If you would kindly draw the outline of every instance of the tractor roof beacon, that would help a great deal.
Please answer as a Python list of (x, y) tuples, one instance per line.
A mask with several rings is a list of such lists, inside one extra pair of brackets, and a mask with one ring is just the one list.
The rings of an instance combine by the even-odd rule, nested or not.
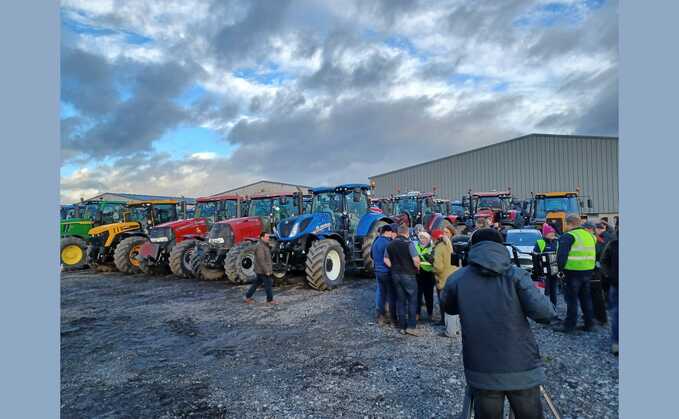
[(289, 218), (278, 223), (275, 230), (277, 245), (273, 252), (274, 264), (274, 271), (304, 271), (307, 283), (313, 288), (320, 290), (328, 290), (341, 284), (346, 268), (358, 268), (370, 272), (373, 266), (370, 252), (373, 240), (377, 237), (380, 227), (394, 221), (383, 213), (370, 210), (368, 192), (371, 188), (365, 184), (345, 184), (334, 187), (321, 187), (312, 189), (312, 212)]

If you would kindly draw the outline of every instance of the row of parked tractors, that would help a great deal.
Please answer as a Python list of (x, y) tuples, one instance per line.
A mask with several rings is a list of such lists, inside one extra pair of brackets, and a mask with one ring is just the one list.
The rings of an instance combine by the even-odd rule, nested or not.
[(521, 210), (511, 206), (511, 192), (470, 193), (460, 201), (452, 202), (436, 198), (433, 193), (412, 192), (379, 199), (371, 198), (368, 184), (345, 184), (340, 186), (314, 188), (308, 196), (300, 192), (250, 196), (220, 195), (197, 198), (192, 218), (187, 217), (187, 204), (177, 200), (158, 200), (121, 202), (100, 200), (83, 202), (62, 208), (60, 259), (64, 270), (74, 270), (86, 267), (116, 269), (122, 273), (171, 274), (183, 278), (193, 277), (209, 280), (226, 279), (234, 283), (246, 283), (254, 278), (254, 248), (260, 232), (271, 233), (274, 278), (281, 280), (292, 272), (303, 272), (309, 285), (319, 291), (334, 288), (342, 282), (347, 268), (372, 273), (370, 248), (381, 226), (395, 222), (412, 226), (422, 224), (429, 233), (436, 228), (473, 223), (474, 217), (482, 216), (520, 228), (526, 220)]

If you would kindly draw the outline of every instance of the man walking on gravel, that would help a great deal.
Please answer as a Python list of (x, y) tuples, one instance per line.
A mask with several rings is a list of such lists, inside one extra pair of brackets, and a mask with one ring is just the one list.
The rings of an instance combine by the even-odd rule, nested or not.
[(255, 253), (254, 270), (256, 274), (256, 278), (246, 293), (244, 303), (251, 304), (255, 302), (252, 298), (256, 290), (260, 285), (264, 285), (267, 298), (267, 304), (278, 304), (273, 298), (273, 294), (272, 285), (273, 287), (272, 272), (273, 266), (271, 252), (270, 248), (268, 244), (269, 240), (269, 234), (261, 231), (258, 242), (255, 248)]
[(399, 325), (402, 334), (409, 334), (415, 336), (420, 336), (420, 332), (416, 330), (417, 298), (417, 288), (416, 275), (419, 269), (420, 261), (417, 251), (413, 242), (409, 240), (409, 229), (407, 225), (400, 225), (398, 231), (398, 236), (387, 246), (384, 258), (385, 265), (390, 268), (392, 278), (396, 290)]
[(475, 417), (479, 419), (498, 419), (502, 417), (504, 401), (506, 396), (517, 419), (544, 419), (540, 398), (540, 386), (545, 380), (543, 365), (537, 344), (527, 319), (547, 324), (556, 316), (555, 310), (547, 297), (535, 287), (529, 273), (513, 265), (500, 233), (494, 229), (486, 228), (475, 232), (470, 242), (468, 265), (456, 271), (447, 281), (441, 296), (445, 312), (451, 315), (459, 315), (461, 324), (464, 372), (474, 400)]

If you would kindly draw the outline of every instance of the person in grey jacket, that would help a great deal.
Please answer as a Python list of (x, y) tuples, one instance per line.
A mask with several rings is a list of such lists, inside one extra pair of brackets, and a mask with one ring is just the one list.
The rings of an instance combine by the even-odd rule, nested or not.
[(255, 250), (254, 270), (257, 276), (246, 293), (244, 302), (248, 304), (254, 303), (252, 297), (259, 286), (264, 285), (267, 298), (267, 303), (272, 304), (278, 304), (273, 298), (273, 292), (272, 288), (273, 284), (272, 275), (273, 263), (272, 261), (271, 250), (268, 244), (269, 240), (269, 234), (261, 231)]
[(510, 258), (500, 233), (493, 229), (485, 228), (476, 231), (472, 236), (467, 266), (460, 269), (448, 278), (442, 294), (445, 313), (460, 316), (465, 376), (473, 395), (476, 418), (501, 418), (505, 396), (508, 399), (517, 419), (530, 418), (543, 418), (539, 386), (546, 380), (538, 347), (527, 318), (547, 324), (557, 315), (548, 298), (535, 287), (528, 272), (512, 265)]

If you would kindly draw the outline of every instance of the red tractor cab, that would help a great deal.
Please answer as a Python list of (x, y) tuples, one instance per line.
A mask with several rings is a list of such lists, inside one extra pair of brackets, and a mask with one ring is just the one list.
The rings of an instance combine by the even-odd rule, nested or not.
[(183, 219), (160, 224), (150, 229), (148, 239), (142, 246), (137, 257), (141, 260), (140, 267), (144, 273), (157, 273), (169, 270), (176, 276), (186, 278), (192, 276), (190, 265), (190, 259), (197, 243), (205, 240), (212, 225), (218, 221), (239, 217), (247, 204), (243, 197), (225, 194), (213, 196), (197, 198), (193, 218)]
[(254, 279), (254, 249), (261, 232), (273, 233), (273, 229), (281, 220), (304, 213), (304, 195), (296, 193), (289, 193), (258, 195), (250, 196), (248, 201), (247, 216), (221, 221), (214, 224), (210, 230), (207, 241), (198, 247), (190, 263), (192, 272), (199, 278), (210, 280), (220, 280), (225, 277), (233, 283), (244, 283)]
[(453, 227), (456, 217), (438, 212), (438, 207), (433, 193), (424, 193), (413, 191), (405, 194), (398, 195), (393, 198), (393, 216), (399, 224), (405, 224), (412, 228), (419, 224), (423, 226), (428, 233), (435, 229), (441, 229), (447, 226)]
[(503, 225), (509, 225), (515, 228), (521, 228), (523, 225), (523, 219), (517, 210), (513, 209), (513, 197), (510, 189), (505, 191), (479, 192), (469, 192), (469, 201), (474, 219), (481, 218), (488, 218), (493, 223), (497, 222)]

